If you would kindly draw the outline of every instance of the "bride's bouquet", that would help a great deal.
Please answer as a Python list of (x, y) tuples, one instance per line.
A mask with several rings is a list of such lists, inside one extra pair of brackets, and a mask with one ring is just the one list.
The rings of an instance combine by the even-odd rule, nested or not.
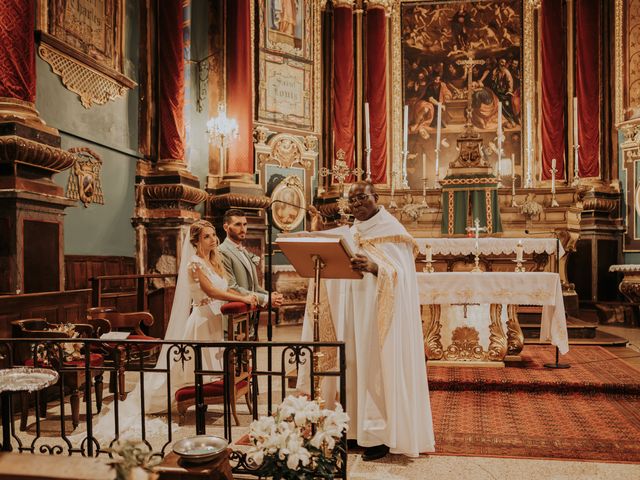
[(310, 480), (317, 477), (332, 479), (337, 474), (342, 463), (343, 446), (338, 442), (346, 431), (349, 418), (340, 405), (334, 410), (321, 409), (317, 402), (303, 397), (288, 396), (272, 416), (263, 417), (251, 423), (249, 434), (252, 446), (247, 455), (249, 462), (260, 469), (255, 472), (263, 476), (271, 477), (275, 480), (294, 479)]

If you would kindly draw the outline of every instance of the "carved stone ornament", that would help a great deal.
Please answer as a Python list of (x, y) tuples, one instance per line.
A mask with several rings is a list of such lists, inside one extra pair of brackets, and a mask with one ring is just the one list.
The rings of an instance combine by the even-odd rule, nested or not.
[(261, 167), (268, 163), (274, 163), (283, 168), (288, 168), (297, 165), (301, 166), (306, 169), (312, 169), (318, 155), (317, 151), (318, 143), (317, 137), (311, 135), (304, 137), (300, 137), (289, 134), (281, 133), (275, 135), (265, 127), (257, 127), (254, 131), (254, 137), (256, 141), (255, 149), (258, 160), (258, 166)]
[(69, 168), (73, 165), (77, 158), (75, 154), (38, 142), (15, 136), (0, 136), (0, 163), (11, 162), (27, 165), (40, 170), (45, 170), (50, 173), (57, 173), (65, 170)]
[(146, 206), (156, 208), (176, 208), (185, 207), (188, 209), (192, 209), (206, 199), (207, 194), (204, 190), (183, 184), (160, 184), (150, 185), (148, 184), (143, 186), (143, 190)]
[(212, 209), (217, 210), (227, 210), (231, 208), (250, 209), (264, 209), (270, 204), (270, 198), (266, 196), (262, 196), (246, 195), (238, 193), (226, 193), (228, 194), (217, 195), (213, 194), (208, 196), (208, 201)]
[(99, 155), (88, 148), (83, 147), (69, 149), (69, 153), (73, 153), (78, 157), (73, 168), (70, 172), (67, 185), (66, 196), (75, 200), (79, 200), (83, 203), (84, 207), (88, 207), (90, 203), (104, 204), (104, 198), (101, 186), (100, 174), (102, 165), (102, 161)]
[(53, 72), (59, 76), (65, 87), (79, 96), (81, 103), (85, 108), (89, 108), (95, 104), (101, 105), (120, 96), (124, 95), (129, 87), (126, 85), (122, 85), (109, 77), (96, 71), (90, 69), (73, 59), (53, 49), (47, 45), (40, 45), (38, 51), (41, 58), (51, 66)]
[(36, 28), (39, 42), (38, 52), (42, 59), (50, 65), (54, 73), (59, 76), (66, 88), (79, 95), (82, 104), (86, 109), (95, 104), (103, 104), (125, 93), (127, 89), (134, 88), (137, 84), (124, 75), (124, 0), (103, 0), (99, 2), (80, 2), (69, 0), (38, 0), (38, 15)]

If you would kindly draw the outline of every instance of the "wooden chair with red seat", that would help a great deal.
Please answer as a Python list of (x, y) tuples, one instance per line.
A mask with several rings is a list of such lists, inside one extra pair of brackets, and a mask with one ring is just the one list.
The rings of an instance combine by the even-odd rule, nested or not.
[[(226, 370), (233, 373), (234, 388), (231, 389), (231, 411), (236, 425), (240, 425), (236, 405), (239, 398), (244, 396), (250, 413), (254, 413), (251, 402), (251, 392), (252, 382), (250, 359), (247, 351), (243, 351), (241, 360), (236, 358), (235, 352), (230, 353)], [(229, 337), (236, 341), (247, 341), (249, 336), (249, 319), (255, 309), (241, 302), (229, 302), (221, 307), (222, 314), (227, 316), (227, 330)], [(188, 408), (195, 405), (195, 386), (187, 386), (178, 390), (175, 394), (175, 398), (179, 415), (179, 424), (183, 426)], [(224, 403), (224, 382), (222, 378), (203, 385), (204, 405), (210, 405)]]
[[(38, 346), (26, 344), (17, 351), (16, 359), (26, 366), (47, 367), (57, 370), (64, 379), (64, 385), (71, 389), (70, 400), (72, 415), (72, 421), (74, 429), (79, 425), (79, 391), (87, 380), (85, 374), (85, 353), (81, 352), (79, 358), (64, 360), (61, 366), (59, 361), (60, 357), (57, 350), (43, 353), (46, 357), (35, 359), (32, 348)], [(66, 332), (58, 330), (59, 324), (48, 323), (45, 319), (36, 318), (12, 321), (13, 333), (14, 338), (28, 338), (69, 339), (74, 338)], [(89, 383), (93, 378), (97, 410), (100, 411), (102, 406), (102, 369), (90, 371)], [(29, 393), (22, 393), (20, 431), (26, 430), (29, 406)], [(90, 338), (94, 336), (92, 325), (84, 324), (73, 324), (74, 330), (78, 333), (80, 338)], [(104, 356), (98, 353), (90, 353), (89, 360), (90, 367), (102, 367), (104, 363)], [(41, 415), (46, 417), (46, 393), (42, 393), (41, 398)], [(66, 369), (60, 373), (60, 368)]]
[[(144, 341), (127, 350), (121, 343), (118, 347), (120, 354), (120, 360), (116, 366), (118, 372), (117, 376), (119, 397), (122, 401), (126, 398), (125, 385), (125, 371), (128, 366), (135, 371), (142, 361), (144, 367), (153, 367), (157, 360), (162, 345), (153, 343), (142, 343), (147, 341), (162, 340), (158, 338), (147, 336), (142, 329), (143, 325), (148, 327), (154, 324), (154, 317), (149, 312), (140, 312), (120, 313), (109, 308), (97, 307), (88, 309), (88, 321), (104, 333), (111, 331), (125, 331), (130, 332), (126, 340), (137, 340)], [(117, 345), (113, 343), (106, 343), (101, 346), (111, 361), (115, 361), (115, 356), (113, 350)], [(115, 392), (115, 376), (111, 375), (110, 380), (110, 392)], [(107, 321), (109, 325), (109, 330), (101, 321)]]

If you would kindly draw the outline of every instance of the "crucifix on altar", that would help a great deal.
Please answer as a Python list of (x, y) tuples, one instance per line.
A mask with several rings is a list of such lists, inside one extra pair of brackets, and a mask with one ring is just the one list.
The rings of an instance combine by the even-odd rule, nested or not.
[[(483, 139), (479, 132), (474, 128), (472, 99), (473, 91), (473, 66), (486, 63), (481, 59), (474, 59), (471, 52), (466, 52), (467, 59), (457, 60), (457, 64), (465, 68), (467, 76), (467, 101), (465, 129), (457, 139), (459, 154), (455, 161), (451, 163), (446, 177), (441, 180), (443, 213), (441, 232), (446, 235), (463, 235), (478, 228), (490, 234), (502, 232), (497, 191), (499, 180), (493, 173), (491, 167), (487, 162), (483, 149)], [(476, 256), (476, 268), (479, 272), (478, 260)]]
[(474, 262), (475, 260), (475, 265), (471, 272), (480, 272), (482, 271), (479, 266), (479, 236), (480, 232), (486, 232), (488, 231), (487, 227), (481, 227), (479, 218), (475, 218), (474, 223), (474, 227), (466, 227), (466, 231), (474, 234), (475, 240), (475, 257)]
[(485, 64), (485, 61), (480, 59), (474, 59), (472, 53), (473, 52), (466, 52), (467, 56), (467, 60), (457, 60), (457, 64), (462, 66), (465, 70), (467, 77), (467, 99), (466, 118), (466, 122), (465, 126), (467, 129), (472, 127), (472, 121), (471, 123), (472, 113), (472, 96), (473, 88), (472, 90), (473, 78), (473, 66), (477, 65), (481, 65)]

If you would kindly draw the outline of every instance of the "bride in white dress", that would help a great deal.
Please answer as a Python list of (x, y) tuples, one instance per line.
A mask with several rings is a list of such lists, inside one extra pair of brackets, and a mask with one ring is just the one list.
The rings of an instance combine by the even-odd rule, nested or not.
[[(243, 302), (255, 307), (258, 298), (253, 294), (243, 295), (228, 289), (226, 274), (217, 247), (219, 242), (212, 224), (208, 221), (200, 220), (192, 224), (188, 235), (183, 242), (180, 265), (173, 304), (165, 339), (177, 343), (195, 341), (222, 342), (224, 335), (220, 306), (229, 301)], [(184, 353), (185, 360), (174, 361), (178, 355), (178, 350), (175, 345), (166, 344), (162, 347), (155, 370), (167, 370), (167, 353), (171, 361), (169, 369), (171, 386), (169, 399), (167, 395), (167, 373), (163, 371), (156, 373), (148, 372), (144, 374), (144, 398), (145, 414), (166, 413), (174, 401), (175, 392), (186, 385), (195, 385), (195, 352), (190, 348)], [(140, 382), (118, 406), (120, 438), (140, 436), (141, 426)], [(115, 431), (114, 401), (109, 411), (99, 417), (93, 428), (93, 436), (101, 440), (113, 438)], [(222, 353), (220, 349), (202, 348), (202, 369), (222, 371)], [(146, 422), (147, 435), (158, 428), (166, 430), (167, 424), (160, 420), (161, 424), (149, 425), (157, 419)]]

